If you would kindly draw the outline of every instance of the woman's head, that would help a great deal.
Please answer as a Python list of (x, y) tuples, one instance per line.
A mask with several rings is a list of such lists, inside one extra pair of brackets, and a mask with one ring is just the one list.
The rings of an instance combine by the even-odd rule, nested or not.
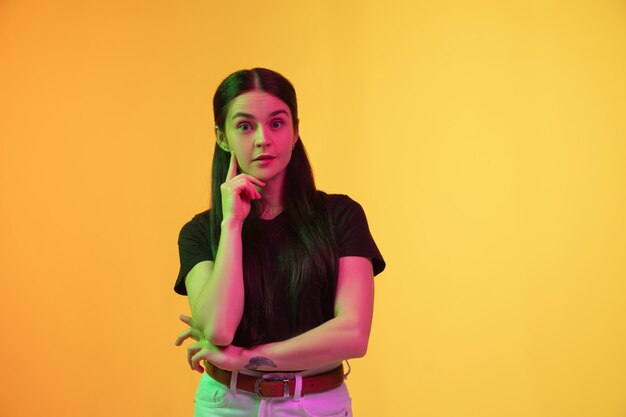
[(298, 131), (293, 125), (290, 109), (282, 100), (268, 93), (258, 90), (253, 90), (237, 96), (230, 103), (223, 129), (216, 128), (216, 136), (218, 147), (227, 152), (233, 152), (237, 159), (238, 166), (242, 171), (263, 181), (282, 185), (284, 181), (285, 170), (291, 159), (292, 151), (298, 139)]
[[(292, 152), (298, 140), (298, 128), (297, 105), (295, 90), (289, 81), (275, 71), (259, 68), (244, 70), (235, 72), (225, 79), (218, 88), (214, 97), (214, 109), (216, 141), (216, 152), (234, 152), (241, 171), (254, 176), (264, 181), (278, 180), (282, 185), (286, 167), (291, 160)], [(260, 155), (268, 156), (272, 159), (256, 160)]]
[[(253, 69), (237, 71), (228, 76), (218, 87), (213, 98), (216, 138), (212, 171), (212, 191), (215, 197), (220, 195), (219, 187), (226, 180), (231, 150), (236, 154), (240, 171), (254, 176), (264, 181), (278, 180), (281, 184), (283, 199), (282, 205), (286, 210), (295, 201), (302, 200), (305, 193), (309, 202), (316, 190), (310, 164), (298, 130), (299, 123), (295, 88), (285, 77), (271, 70), (262, 68)], [(254, 161), (260, 154), (268, 154), (277, 158), (268, 161)], [(258, 215), (258, 202), (253, 199), (250, 216)], [(221, 210), (221, 204), (213, 197), (213, 206), (219, 205)]]

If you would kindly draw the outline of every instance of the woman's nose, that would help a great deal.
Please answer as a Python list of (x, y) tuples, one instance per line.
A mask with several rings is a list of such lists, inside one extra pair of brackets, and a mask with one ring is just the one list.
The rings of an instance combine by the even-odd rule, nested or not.
[(268, 133), (262, 128), (260, 128), (256, 130), (255, 140), (255, 144), (258, 145), (264, 145), (268, 143)]

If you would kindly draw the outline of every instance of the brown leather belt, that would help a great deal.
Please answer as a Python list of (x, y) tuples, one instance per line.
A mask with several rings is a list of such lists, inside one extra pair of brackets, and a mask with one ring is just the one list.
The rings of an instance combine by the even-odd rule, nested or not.
[[(257, 377), (241, 373), (237, 374), (237, 389), (243, 390), (251, 393), (255, 393), (260, 397), (286, 397), (293, 396), (295, 391), (295, 375), (291, 373), (270, 372), (261, 377)], [(339, 387), (344, 382), (343, 363), (337, 367), (320, 375), (306, 376), (302, 377), (302, 395), (323, 391)], [(232, 372), (217, 367), (209, 362), (204, 362), (206, 373), (216, 380), (227, 386), (230, 386)]]

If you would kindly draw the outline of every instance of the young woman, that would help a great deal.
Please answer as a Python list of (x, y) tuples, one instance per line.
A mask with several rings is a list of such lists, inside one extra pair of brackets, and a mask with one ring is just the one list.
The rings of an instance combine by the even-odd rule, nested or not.
[(296, 94), (290, 82), (278, 73), (262, 68), (234, 72), (220, 84), (213, 98), (216, 140), (212, 171), (212, 208), (196, 215), (181, 228), (178, 242), (181, 266), (175, 286), (175, 292), (188, 296), (192, 316), (180, 316), (189, 327), (177, 337), (177, 346), (189, 337), (197, 341), (188, 347), (187, 359), (191, 368), (202, 373), (195, 399), (195, 416), (352, 416), (351, 401), (344, 380), (343, 361), (364, 356), (366, 352), (373, 314), (374, 276), (383, 271), (385, 263), (370, 233), (362, 206), (345, 195), (325, 193), (316, 189), (310, 165), (299, 133)]

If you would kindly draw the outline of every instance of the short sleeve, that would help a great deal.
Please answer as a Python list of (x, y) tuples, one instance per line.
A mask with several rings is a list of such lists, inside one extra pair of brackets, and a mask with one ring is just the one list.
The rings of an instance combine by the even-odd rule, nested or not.
[(180, 270), (174, 288), (175, 292), (182, 295), (187, 295), (185, 283), (185, 279), (190, 270), (199, 262), (209, 260), (213, 261), (212, 253), (210, 249), (208, 231), (208, 222), (202, 221), (200, 215), (196, 215), (194, 218), (185, 224), (180, 231), (178, 241), (180, 264)]
[(334, 225), (339, 251), (339, 257), (348, 256), (359, 256), (372, 258), (374, 277), (385, 269), (386, 264), (371, 234), (365, 213), (361, 205), (346, 195), (337, 195), (336, 201), (334, 205)]

